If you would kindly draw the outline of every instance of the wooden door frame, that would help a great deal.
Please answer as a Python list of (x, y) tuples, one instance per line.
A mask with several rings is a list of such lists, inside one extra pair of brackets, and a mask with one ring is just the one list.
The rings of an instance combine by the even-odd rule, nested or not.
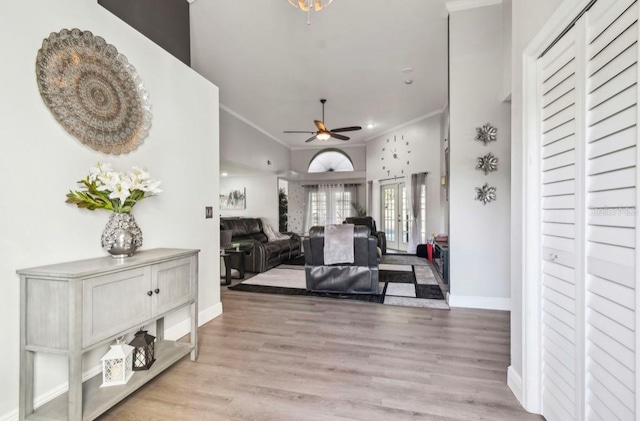
[(541, 267), (541, 235), (542, 221), (541, 198), (541, 134), (538, 122), (541, 121), (538, 85), (538, 59), (587, 7), (592, 0), (564, 0), (523, 53), (522, 136), (523, 143), (521, 161), (521, 166), (524, 170), (521, 184), (522, 193), (523, 223), (521, 227), (522, 249), (521, 259), (522, 302), (512, 302), (512, 310), (520, 309), (522, 316), (522, 371), (520, 380), (510, 365), (508, 384), (527, 411), (540, 414), (542, 399), (542, 356)]

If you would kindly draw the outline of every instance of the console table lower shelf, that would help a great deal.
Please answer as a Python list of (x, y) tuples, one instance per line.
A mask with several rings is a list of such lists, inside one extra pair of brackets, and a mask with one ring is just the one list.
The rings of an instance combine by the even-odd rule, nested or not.
[[(137, 371), (125, 385), (101, 388), (102, 380), (101, 373), (89, 379), (83, 383), (83, 420), (93, 420), (151, 380), (173, 364), (191, 353), (193, 348), (190, 344), (170, 341), (160, 341), (155, 343), (156, 360), (149, 370)], [(66, 393), (34, 410), (36, 411), (28, 416), (27, 420), (43, 421), (54, 419), (66, 419), (68, 415), (68, 394)]]

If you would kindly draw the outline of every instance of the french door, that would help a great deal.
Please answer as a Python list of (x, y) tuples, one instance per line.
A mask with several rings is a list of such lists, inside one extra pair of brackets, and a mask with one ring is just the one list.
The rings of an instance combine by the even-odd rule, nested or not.
[(542, 316), (541, 369), (542, 414), (548, 421), (581, 420), (637, 420), (640, 415), (639, 403), (637, 310), (638, 254), (638, 162), (640, 157), (637, 146), (638, 100), (638, 3), (634, 0), (598, 0), (553, 47), (538, 60), (539, 121), (541, 145), (541, 186), (542, 223), (541, 230), (541, 306)]
[(398, 183), (394, 184), (381, 185), (381, 210), (382, 220), (380, 229), (385, 232), (388, 249), (406, 251), (409, 239), (409, 216), (407, 204), (407, 192), (405, 187), (405, 183)]

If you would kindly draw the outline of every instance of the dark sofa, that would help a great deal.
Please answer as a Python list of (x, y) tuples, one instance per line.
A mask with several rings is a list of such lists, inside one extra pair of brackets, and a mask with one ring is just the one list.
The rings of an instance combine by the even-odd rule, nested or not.
[(330, 265), (324, 264), (324, 226), (316, 226), (309, 229), (309, 236), (304, 237), (306, 286), (308, 291), (356, 294), (379, 294), (379, 273), (377, 253), (377, 239), (370, 235), (370, 230), (364, 226), (354, 226), (354, 264), (349, 263)]
[(290, 239), (273, 241), (268, 241), (268, 238), (263, 231), (261, 219), (255, 218), (221, 218), (220, 225), (220, 230), (231, 230), (232, 234), (231, 243), (253, 244), (253, 247), (246, 257), (245, 262), (245, 271), (259, 273), (264, 272), (286, 261), (302, 255), (302, 241), (299, 235), (289, 232), (283, 234), (290, 235)]

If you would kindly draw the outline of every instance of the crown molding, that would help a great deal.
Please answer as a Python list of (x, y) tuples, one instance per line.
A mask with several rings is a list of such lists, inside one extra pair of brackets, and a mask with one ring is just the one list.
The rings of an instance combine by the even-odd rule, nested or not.
[(279, 139), (269, 133), (246, 118), (224, 105), (224, 104), (220, 103), (219, 106), (220, 108), (229, 114), (260, 132), (273, 140), (291, 150), (291, 147)]
[(310, 150), (317, 150), (328, 149), (332, 148), (341, 150), (345, 149), (356, 148), (366, 148), (366, 145), (363, 143), (359, 143), (351, 144), (347, 145), (334, 143), (329, 145), (323, 143), (322, 146), (312, 146), (290, 147), (291, 151)]
[(375, 139), (403, 128), (421, 121), (438, 115), (443, 113), (445, 109), (441, 109), (435, 111), (406, 122), (394, 127), (366, 138), (364, 141), (365, 142)]
[(502, 3), (502, 0), (449, 0), (446, 4), (447, 9), (449, 13), (471, 9), (482, 7), (497, 5)]

